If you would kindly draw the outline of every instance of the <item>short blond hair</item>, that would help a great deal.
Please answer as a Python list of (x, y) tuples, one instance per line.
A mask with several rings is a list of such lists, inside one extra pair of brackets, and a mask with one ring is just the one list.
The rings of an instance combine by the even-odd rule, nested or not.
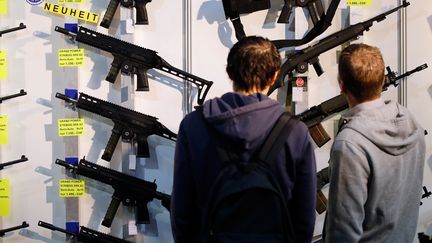
[(339, 58), (339, 65), (338, 69), (339, 73), (339, 77), (348, 91), (360, 102), (366, 101), (380, 96), (382, 91), (384, 79), (384, 63), (382, 55), (379, 49), (376, 47), (365, 44), (351, 44), (342, 51)]

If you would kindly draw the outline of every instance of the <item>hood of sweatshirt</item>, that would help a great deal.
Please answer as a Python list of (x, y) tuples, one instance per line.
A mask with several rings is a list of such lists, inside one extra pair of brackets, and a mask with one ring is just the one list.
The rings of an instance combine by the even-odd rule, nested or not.
[(268, 96), (261, 94), (244, 95), (239, 93), (230, 92), (225, 94), (221, 97), (212, 99), (205, 102), (203, 106), (203, 113), (205, 118), (212, 127), (219, 133), (226, 138), (232, 141), (239, 149), (246, 150), (252, 150), (260, 145), (273, 126), (277, 119), (283, 113), (283, 107), (276, 101), (269, 98)]
[(419, 142), (418, 136), (424, 136), (424, 129), (417, 124), (409, 112), (394, 101), (384, 101), (382, 98), (368, 102), (362, 103), (348, 110), (342, 117), (346, 123), (341, 129), (345, 129), (349, 128), (357, 131), (386, 153), (393, 155), (399, 155), (409, 150)]

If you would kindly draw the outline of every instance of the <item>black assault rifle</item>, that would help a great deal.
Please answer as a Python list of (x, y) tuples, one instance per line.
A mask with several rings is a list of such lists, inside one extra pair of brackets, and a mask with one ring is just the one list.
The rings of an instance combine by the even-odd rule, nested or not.
[(365, 31), (369, 31), (374, 22), (379, 22), (385, 19), (387, 15), (397, 11), (402, 8), (407, 7), (411, 3), (404, 1), (401, 5), (368, 20), (363, 22), (352, 25), (342, 30), (332, 34), (321, 40), (316, 44), (295, 52), (288, 56), (286, 61), (282, 65), (277, 80), (268, 91), (268, 95), (278, 88), (284, 85), (284, 80), (286, 75), (290, 74), (295, 70), (299, 73), (304, 73), (308, 68), (308, 64), (312, 64), (318, 76), (322, 75), (323, 71), (318, 59), (319, 55), (329, 50), (342, 44), (357, 38)]
[(110, 26), (115, 13), (117, 9), (119, 4), (123, 7), (129, 8), (130, 9), (134, 7), (136, 8), (136, 24), (141, 25), (147, 25), (148, 23), (148, 17), (147, 15), (146, 4), (152, 1), (150, 0), (110, 0), (109, 4), (101, 22), (100, 25), (101, 26), (108, 29)]
[(27, 26), (22, 23), (19, 23), (21, 24), (17, 27), (12, 28), (0, 31), (0, 37), (2, 37), (2, 35), (8, 33), (23, 29), (27, 28), (25, 27)]
[(194, 84), (198, 87), (198, 95), (197, 102), (200, 106), (204, 101), (207, 93), (213, 82), (201, 78), (174, 67), (167, 62), (154, 51), (108, 36), (80, 26), (77, 34), (71, 32), (66, 29), (56, 26), (55, 31), (65, 34), (71, 39), (108, 52), (112, 54), (114, 58), (113, 62), (111, 64), (111, 68), (106, 78), (108, 82), (114, 83), (120, 71), (127, 74), (137, 74), (137, 91), (148, 91), (149, 89), (147, 74), (147, 69), (155, 68), (176, 76)]
[(124, 140), (132, 142), (136, 141), (138, 146), (137, 157), (149, 157), (149, 149), (147, 139), (148, 136), (153, 134), (164, 137), (173, 141), (176, 141), (177, 135), (171, 131), (158, 121), (158, 118), (143, 114), (115, 104), (93, 97), (81, 92), (77, 101), (61, 93), (56, 93), (56, 97), (65, 101), (73, 105), (77, 108), (90, 112), (112, 120), (114, 124), (111, 135), (101, 158), (107, 161), (110, 161), (120, 137)]
[[(316, 106), (314, 106), (307, 110), (297, 115), (296, 114), (296, 118), (304, 122), (308, 127), (311, 135), (315, 143), (320, 147), (322, 146), (330, 140), (329, 136), (322, 126), (321, 122), (338, 113), (348, 108), (348, 103), (344, 95), (341, 94), (323, 102)], [(423, 64), (410, 71), (407, 72), (399, 76), (388, 67), (383, 87), (383, 91), (387, 90), (390, 85), (397, 87), (402, 79), (414, 73), (422, 70), (428, 67), (427, 64)]]
[(22, 155), (20, 159), (14, 160), (9, 162), (1, 163), (0, 166), (0, 170), (4, 169), (5, 166), (13, 165), (14, 164), (23, 162), (28, 161), (28, 158), (24, 155)]
[(14, 94), (5, 96), (4, 97), (0, 97), (0, 104), (5, 100), (11, 99), (16, 97), (23, 96), (27, 94), (27, 92), (25, 92), (22, 88), (19, 93)]
[(29, 227), (29, 225), (25, 220), (24, 222), (23, 220), (22, 225), (16, 226), (9, 228), (0, 230), (0, 237), (2, 237), (8, 232), (13, 231), (24, 228)]
[(39, 221), (38, 226), (52, 230), (61, 232), (71, 236), (75, 239), (80, 242), (87, 243), (130, 243), (130, 241), (127, 241), (107, 234), (99, 232), (95, 230), (82, 226), (80, 226), (80, 230), (79, 233), (74, 233), (45, 222), (43, 221)]
[[(311, 135), (317, 146), (321, 147), (331, 139), (321, 124), (321, 122), (334, 115), (348, 108), (348, 103), (343, 95), (338, 95), (316, 106), (314, 106), (300, 114), (295, 116), (300, 120), (304, 122), (308, 127)], [(327, 200), (321, 190), (325, 185), (329, 183), (329, 167), (326, 167), (317, 173), (317, 185), (316, 210), (320, 214), (326, 210)], [(427, 64), (423, 64), (397, 77), (395, 72), (391, 71), (390, 67), (386, 67), (387, 71), (383, 87), (383, 91), (386, 91), (391, 84), (396, 87), (400, 84), (400, 80), (414, 73), (427, 68)]]
[(170, 204), (171, 196), (167, 194), (157, 191), (157, 186), (155, 182), (151, 182), (135, 177), (110, 169), (88, 161), (82, 158), (77, 167), (57, 158), (55, 163), (64, 167), (72, 172), (101, 182), (110, 185), (114, 190), (113, 196), (102, 223), (103, 226), (110, 227), (111, 225), (117, 210), (121, 202), (126, 206), (136, 206), (137, 208), (136, 220), (137, 224), (150, 223), (147, 203), (155, 199), (161, 200), (161, 204), (168, 210), (170, 209)]

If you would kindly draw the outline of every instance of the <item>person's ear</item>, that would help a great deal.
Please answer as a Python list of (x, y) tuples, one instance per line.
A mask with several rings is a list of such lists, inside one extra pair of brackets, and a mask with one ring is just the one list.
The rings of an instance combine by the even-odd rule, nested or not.
[(268, 86), (272, 86), (275, 82), (278, 76), (279, 72), (280, 71), (276, 71), (272, 78), (269, 80), (268, 85)]
[(346, 93), (346, 87), (344, 83), (340, 78), (338, 75), (338, 81), (339, 87), (342, 93)]

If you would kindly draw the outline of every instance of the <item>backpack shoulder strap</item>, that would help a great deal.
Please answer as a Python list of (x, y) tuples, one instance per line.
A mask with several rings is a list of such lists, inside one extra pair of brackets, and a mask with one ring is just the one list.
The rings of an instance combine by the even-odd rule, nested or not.
[(258, 154), (258, 159), (269, 164), (273, 162), (277, 154), (281, 149), (292, 130), (294, 126), (297, 122), (297, 120), (293, 118), (289, 112), (284, 112), (279, 118), (264, 142), (262, 147)]

